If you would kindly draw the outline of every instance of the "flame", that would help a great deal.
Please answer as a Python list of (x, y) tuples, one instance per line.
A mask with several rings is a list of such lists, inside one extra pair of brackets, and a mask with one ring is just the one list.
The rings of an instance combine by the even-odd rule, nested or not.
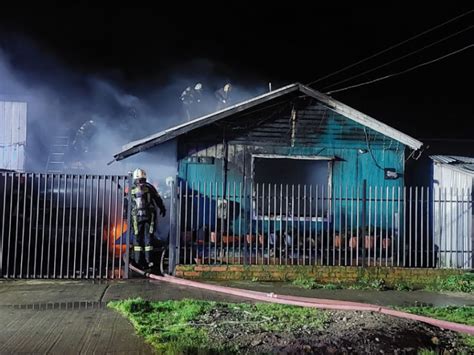
[(110, 237), (108, 237), (108, 232), (106, 228), (104, 231), (104, 240), (108, 242), (108, 246), (110, 255), (114, 255), (114, 252), (117, 259), (126, 252), (127, 245), (121, 244), (121, 236), (124, 235), (128, 228), (127, 221), (123, 220), (121, 222), (119, 221), (117, 225), (110, 225)]

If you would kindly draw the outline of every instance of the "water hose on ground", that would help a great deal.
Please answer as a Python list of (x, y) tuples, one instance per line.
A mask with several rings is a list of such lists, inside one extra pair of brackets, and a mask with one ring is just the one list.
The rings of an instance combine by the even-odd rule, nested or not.
[(474, 326), (445, 321), (395, 310), (390, 308), (371, 304), (325, 299), (312, 298), (295, 296), (281, 295), (273, 293), (268, 293), (209, 284), (183, 279), (168, 275), (162, 276), (157, 275), (143, 271), (130, 264), (130, 269), (139, 274), (154, 280), (161, 281), (184, 286), (197, 288), (201, 289), (254, 300), (274, 303), (307, 307), (330, 310), (355, 311), (370, 311), (397, 317), (426, 323), (437, 327), (467, 334), (474, 335)]

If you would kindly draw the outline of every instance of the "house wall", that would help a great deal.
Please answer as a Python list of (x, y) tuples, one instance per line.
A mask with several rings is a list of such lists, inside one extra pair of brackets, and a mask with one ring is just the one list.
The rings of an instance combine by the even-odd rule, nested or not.
[[(403, 176), (404, 170), (404, 158), (405, 148), (402, 144), (363, 127), (333, 112), (307, 117), (308, 113), (317, 110), (311, 107), (298, 110), (297, 117), (301, 117), (293, 127), (289, 122), (291, 115), (283, 113), (280, 118), (267, 122), (248, 132), (229, 137), (227, 152), (219, 135), (213, 135), (207, 143), (202, 135), (197, 134), (198, 140), (194, 137), (186, 137), (179, 142), (180, 148), (178, 173), (180, 178), (188, 182), (223, 181), (240, 183), (252, 179), (252, 155), (259, 154), (286, 156), (329, 157), (333, 159), (330, 185), (354, 187), (361, 186), (363, 180), (367, 180), (367, 186), (390, 187), (403, 186), (403, 178), (392, 180), (385, 180), (383, 168), (393, 168)], [(204, 163), (188, 162), (191, 157), (204, 157), (214, 159)], [(227, 175), (225, 177), (223, 159), (227, 161)], [(364, 154), (359, 154), (358, 149), (368, 151)], [(370, 142), (368, 147), (366, 136)]]
[[(402, 177), (405, 165), (405, 147), (400, 143), (347, 119), (331, 111), (322, 111), (311, 104), (298, 110), (296, 114), (296, 122), (291, 123), (292, 111), (284, 111), (275, 118), (259, 124), (256, 128), (233, 135), (214, 129), (201, 130), (190, 136), (180, 137), (178, 144), (178, 174), (180, 179), (187, 182), (189, 186), (200, 184), (200, 191), (203, 192), (202, 184), (207, 182), (206, 193), (208, 197), (210, 188), (217, 189), (221, 195), (222, 183), (227, 182), (232, 190), (235, 182), (238, 195), (240, 186), (252, 181), (252, 155), (269, 155), (301, 157), (321, 157), (330, 158), (332, 167), (328, 181), (331, 191), (336, 198), (341, 191), (361, 188), (363, 181), (367, 180), (368, 191), (377, 188), (380, 199), (380, 191), (388, 192), (392, 198), (392, 190), (397, 194), (394, 199), (398, 199), (398, 188), (403, 186), (403, 177), (393, 180), (385, 180), (383, 168), (394, 168)], [(383, 226), (391, 229), (393, 218), (385, 218), (395, 212), (390, 209), (382, 209), (374, 204), (369, 205), (372, 215), (378, 207)], [(332, 204), (334, 220), (344, 219), (347, 207), (336, 201)], [(224, 136), (227, 136), (227, 150), (222, 142)], [(218, 183), (209, 187), (209, 182)], [(366, 150), (361, 155), (359, 149)]]

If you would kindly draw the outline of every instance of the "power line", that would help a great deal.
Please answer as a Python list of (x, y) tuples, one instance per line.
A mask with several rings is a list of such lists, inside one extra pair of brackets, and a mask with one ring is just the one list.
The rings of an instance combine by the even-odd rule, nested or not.
[(374, 68), (370, 69), (358, 74), (330, 85), (323, 88), (325, 90), (346, 82), (364, 75), (371, 72), (375, 71), (381, 68), (389, 65), (399, 61), (413, 55), (433, 46), (449, 39), (462, 33), (474, 28), (474, 24), (464, 29), (456, 32), (441, 39), (409, 53), (400, 57), (380, 65)]
[(462, 14), (448, 20), (442, 23), (422, 32), (403, 41), (389, 47), (370, 56), (356, 62), (340, 69), (336, 71), (308, 83), (305, 85), (311, 85), (333, 76), (340, 73), (369, 60), (389, 51), (402, 45), (406, 43), (422, 36), (433, 31), (450, 23), (470, 14), (470, 13), (474, 12), (474, 8)]
[(338, 92), (345, 91), (354, 88), (370, 84), (377, 82), (396, 76), (409, 72), (416, 69), (436, 62), (456, 54), (464, 51), (470, 48), (474, 47), (474, 44), (470, 44), (470, 45), (449, 53), (440, 57), (434, 59), (417, 65), (402, 71), (395, 73), (390, 74), (376, 79), (349, 86), (344, 88), (339, 89), (326, 92), (327, 95), (332, 94)]

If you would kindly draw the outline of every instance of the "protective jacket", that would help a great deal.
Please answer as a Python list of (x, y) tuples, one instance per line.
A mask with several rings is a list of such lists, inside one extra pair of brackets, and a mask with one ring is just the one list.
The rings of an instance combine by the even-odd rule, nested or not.
[(135, 236), (134, 241), (134, 259), (137, 264), (142, 265), (142, 255), (145, 259), (145, 267), (151, 267), (153, 264), (151, 260), (151, 253), (153, 249), (152, 242), (152, 237), (155, 231), (156, 217), (156, 207), (160, 208), (160, 214), (165, 217), (166, 210), (162, 200), (155, 188), (150, 183), (138, 181), (131, 191), (131, 199), (132, 203), (131, 210), (131, 214), (133, 226), (133, 231)]

